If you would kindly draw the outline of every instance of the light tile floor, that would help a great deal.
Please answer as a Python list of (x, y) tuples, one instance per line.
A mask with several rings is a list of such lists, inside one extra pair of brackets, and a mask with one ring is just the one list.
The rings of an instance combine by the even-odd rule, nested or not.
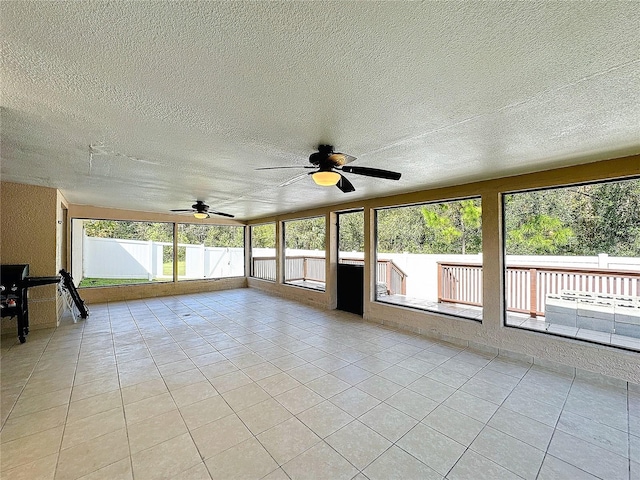
[(613, 386), (568, 376), (527, 364), (369, 323), (354, 315), (319, 310), (249, 289), (95, 305), (88, 320), (47, 331), (33, 331), (23, 346), (10, 339), (2, 342), (2, 392), (1, 479), (272, 479), (579, 479), (640, 479), (640, 388), (635, 384)]

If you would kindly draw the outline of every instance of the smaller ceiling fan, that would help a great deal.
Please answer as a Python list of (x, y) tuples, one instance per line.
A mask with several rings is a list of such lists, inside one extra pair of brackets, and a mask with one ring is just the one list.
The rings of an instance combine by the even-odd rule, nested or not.
[(234, 215), (229, 214), (217, 211), (213, 211), (209, 210), (210, 207), (200, 200), (197, 200), (195, 204), (193, 204), (191, 209), (179, 209), (169, 210), (172, 212), (188, 212), (193, 213), (194, 217), (198, 219), (204, 219), (209, 218), (211, 214), (217, 215), (225, 217), (234, 218)]
[(356, 157), (342, 153), (334, 152), (333, 146), (329, 145), (320, 145), (317, 152), (310, 155), (309, 160), (312, 166), (297, 166), (265, 167), (255, 169), (262, 170), (291, 168), (318, 169), (314, 172), (304, 173), (290, 179), (278, 186), (285, 186), (293, 183), (303, 178), (308, 175), (311, 175), (315, 183), (322, 186), (331, 186), (336, 185), (342, 192), (347, 193), (355, 191), (355, 188), (349, 180), (339, 172), (343, 172), (372, 177), (393, 180), (400, 180), (401, 173), (380, 169), (365, 167), (350, 166), (346, 164), (356, 160)]

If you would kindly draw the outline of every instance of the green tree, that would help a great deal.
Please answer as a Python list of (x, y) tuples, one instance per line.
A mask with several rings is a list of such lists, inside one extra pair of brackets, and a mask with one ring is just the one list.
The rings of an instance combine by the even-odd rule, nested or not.
[(429, 253), (451, 253), (453, 244), (462, 236), (462, 232), (454, 226), (451, 218), (445, 214), (439, 214), (434, 210), (448, 210), (448, 206), (436, 207), (438, 206), (427, 206), (422, 209), (427, 234), (424, 249), (429, 251)]
[(506, 253), (517, 255), (556, 255), (569, 254), (576, 250), (576, 238), (571, 227), (571, 203), (563, 189), (552, 189), (504, 195), (504, 199), (506, 243)]
[(504, 217), (508, 254), (596, 255), (602, 253), (617, 256), (640, 256), (640, 179), (625, 180), (504, 195)]
[(345, 213), (339, 215), (339, 250), (343, 252), (364, 252), (364, 212), (361, 211)]
[(241, 248), (244, 246), (244, 227), (240, 226), (218, 225), (184, 224), (180, 224), (178, 230), (178, 242), (194, 245), (203, 245), (207, 247), (218, 247)]
[(251, 231), (252, 245), (253, 248), (275, 248), (276, 244), (276, 227), (274, 223), (269, 224), (257, 225), (251, 227)]
[(412, 206), (377, 210), (376, 214), (377, 224), (377, 248), (379, 253), (422, 253), (425, 240), (425, 232), (423, 214), (420, 206)]
[(167, 242), (172, 242), (173, 234), (173, 224), (169, 223), (154, 222), (121, 221), (111, 220), (88, 220), (83, 222), (86, 235), (90, 237), (107, 238), (113, 238), (133, 240)]
[(519, 254), (524, 255), (528, 254), (541, 255), (558, 254), (562, 250), (564, 246), (569, 244), (574, 235), (570, 228), (564, 227), (560, 219), (542, 214), (530, 216), (519, 228), (512, 230), (507, 233), (507, 251), (512, 254)]
[(325, 250), (325, 217), (317, 217), (298, 220), (287, 221), (284, 228), (285, 238), (285, 247), (292, 249), (315, 250)]
[(424, 253), (452, 254), (480, 253), (482, 244), (481, 233), (481, 205), (478, 199), (471, 200), (453, 201), (427, 205), (422, 208), (422, 212), (424, 219), (426, 235), (425, 244), (423, 249)]
[[(595, 255), (601, 253), (619, 256), (640, 256), (640, 178), (627, 180), (533, 191), (504, 195), (504, 217), (507, 254)], [(480, 201), (476, 199), (377, 210), (377, 248), (380, 253), (476, 253), (482, 250)], [(88, 220), (83, 222), (86, 234), (92, 237), (115, 238), (173, 243), (173, 223), (102, 220)], [(178, 239), (180, 243), (202, 244), (212, 246), (242, 247), (244, 239), (242, 226), (188, 224), (180, 224)], [(286, 247), (291, 248), (325, 250), (325, 217), (286, 221)], [(363, 212), (341, 215), (340, 249), (344, 251), (362, 251), (364, 244)], [(275, 248), (275, 224), (253, 226), (253, 247)], [(171, 247), (165, 249), (165, 258), (171, 258)]]
[(579, 210), (574, 207), (575, 227), (576, 235), (581, 239), (582, 249), (581, 254), (592, 255), (603, 253), (619, 256), (640, 256), (640, 179), (629, 180), (582, 186), (568, 189), (570, 194), (575, 198), (574, 205), (579, 206)]
[(162, 242), (173, 243), (173, 224), (167, 223), (150, 223), (146, 225), (145, 234), (145, 239), (158, 242)]
[(108, 220), (91, 220), (83, 222), (86, 235), (90, 237), (108, 238), (139, 239), (135, 224), (136, 222), (132, 222)]
[(467, 248), (469, 248), (475, 253), (481, 252), (482, 248), (482, 233), (481, 229), (482, 219), (482, 212), (480, 200), (475, 199), (473, 200), (464, 200), (460, 202), (460, 217), (462, 229), (461, 242), (462, 240), (461, 251), (462, 255), (467, 253)]

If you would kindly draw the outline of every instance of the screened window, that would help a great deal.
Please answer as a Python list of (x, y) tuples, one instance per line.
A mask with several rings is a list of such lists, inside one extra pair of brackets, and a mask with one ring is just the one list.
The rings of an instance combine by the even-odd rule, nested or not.
[(244, 227), (240, 226), (188, 224), (178, 224), (178, 280), (244, 276)]
[(160, 223), (127, 221), (74, 219), (72, 223), (72, 275), (75, 281), (80, 287), (103, 286), (139, 283), (173, 281), (173, 223)]
[(640, 350), (640, 179), (633, 179), (506, 194), (503, 194), (505, 252), (505, 285), (506, 325), (628, 348)]
[(274, 222), (269, 224), (251, 226), (251, 276), (257, 278), (272, 281), (276, 281), (276, 226)]
[(482, 255), (481, 201), (478, 197), (469, 199), (381, 209), (376, 211), (376, 297), (378, 301), (478, 320), (482, 320)]
[(339, 249), (338, 254), (339, 262), (343, 263), (360, 265), (364, 264), (364, 211), (353, 211), (355, 212), (338, 213), (338, 231)]
[(309, 218), (284, 222), (285, 255), (284, 262), (284, 283), (325, 291), (325, 267), (326, 261), (325, 256), (326, 230), (324, 217)]

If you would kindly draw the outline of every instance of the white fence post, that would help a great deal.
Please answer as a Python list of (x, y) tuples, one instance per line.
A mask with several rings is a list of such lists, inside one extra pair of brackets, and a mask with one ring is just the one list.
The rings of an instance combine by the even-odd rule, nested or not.
[(148, 279), (150, 281), (152, 281), (154, 277), (153, 274), (154, 257), (153, 254), (153, 241), (151, 240), (147, 242), (148, 244), (148, 255), (146, 261), (146, 267)]
[(608, 259), (609, 257), (607, 253), (602, 253), (598, 254), (598, 268), (605, 269), (609, 268), (608, 267)]
[(154, 242), (153, 245), (154, 257), (153, 268), (152, 272), (155, 279), (156, 278), (164, 275), (164, 263), (163, 250), (164, 246), (160, 243)]

